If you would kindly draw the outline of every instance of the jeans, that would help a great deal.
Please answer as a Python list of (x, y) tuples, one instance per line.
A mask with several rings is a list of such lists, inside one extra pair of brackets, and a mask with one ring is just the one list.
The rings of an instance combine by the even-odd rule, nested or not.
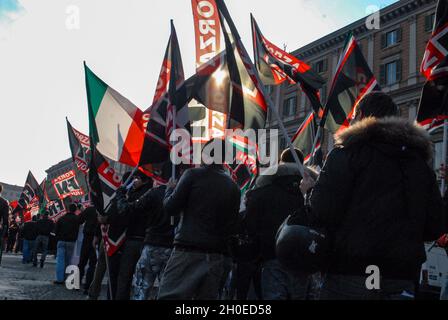
[(132, 287), (133, 287), (132, 300), (148, 300), (156, 279), (158, 279), (160, 284), (167, 263), (171, 255), (172, 249), (168, 248), (151, 246), (152, 245), (145, 245), (143, 249), (139, 260), (137, 264), (133, 278)]
[(48, 236), (39, 235), (36, 239), (34, 246), (33, 255), (33, 264), (37, 266), (37, 259), (38, 251), (41, 247), (42, 248), (42, 252), (40, 261), (41, 261), (42, 266), (45, 261), (47, 253), (48, 248), (49, 238)]
[[(93, 279), (96, 265), (97, 263), (96, 249), (93, 245), (93, 241), (94, 235), (84, 235), (83, 240), (81, 248), (81, 252), (78, 266), (80, 271), (80, 281), (82, 282), (85, 273), (86, 277), (84, 289), (88, 290)], [(86, 274), (85, 269), (88, 262), (88, 269)]]
[(23, 243), (23, 256), (22, 263), (25, 264), (30, 263), (32, 260), (35, 243), (35, 240), (25, 240), (24, 238)]
[(285, 271), (278, 260), (270, 260), (263, 263), (262, 272), (262, 294), (264, 300), (306, 300), (308, 291), (309, 281), (309, 277), (305, 275), (303, 276), (294, 276)]
[(159, 300), (218, 300), (220, 285), (224, 271), (225, 261), (224, 255), (220, 254), (215, 254), (187, 251), (174, 249), (172, 254), (167, 264), (160, 286), (158, 297)]
[(333, 275), (329, 274), (324, 280), (320, 297), (320, 300), (414, 300), (415, 286), (413, 282), (414, 281), (381, 279), (379, 290), (368, 290), (365, 283), (368, 277), (339, 275)]
[(70, 263), (73, 253), (75, 245), (75, 242), (72, 242), (58, 241), (57, 245), (57, 249), (56, 272), (56, 280), (59, 282), (63, 282), (65, 279), (65, 272), (67, 267)]

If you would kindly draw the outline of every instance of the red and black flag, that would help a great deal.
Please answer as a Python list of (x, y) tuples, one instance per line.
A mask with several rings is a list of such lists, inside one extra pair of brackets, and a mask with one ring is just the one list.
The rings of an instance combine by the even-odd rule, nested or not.
[(375, 77), (363, 55), (361, 50), (352, 34), (350, 34), (337, 67), (336, 73), (334, 77), (323, 117), (326, 128), (333, 133), (339, 132), (349, 127), (354, 116), (359, 102), (368, 94), (373, 91), (381, 90), (379, 85)]
[(21, 209), (23, 217), (23, 221), (30, 221), (34, 215), (38, 213), (41, 200), (43, 193), (41, 187), (35, 178), (33, 174), (29, 171), (27, 178), (20, 197), (18, 201), (18, 206), (15, 210)]
[(319, 114), (322, 108), (319, 95), (319, 91), (325, 83), (325, 80), (320, 77), (309, 65), (292, 55), (277, 47), (263, 36), (254, 17), (251, 15), (253, 39), (254, 53), (255, 64), (261, 79), (265, 85), (279, 85), (286, 81), (299, 84), (311, 102), (315, 113)]
[(68, 132), (69, 142), (73, 160), (76, 166), (79, 170), (85, 174), (88, 174), (90, 151), (90, 141), (89, 136), (84, 134), (72, 127), (72, 126), (66, 118)]
[(89, 169), (89, 181), (91, 196), (91, 200), (97, 210), (101, 214), (105, 214), (105, 209), (108, 208), (110, 202), (113, 198), (117, 189), (121, 186), (121, 178), (115, 171), (108, 161), (104, 157), (96, 148), (92, 148)]
[(432, 132), (444, 125), (444, 121), (448, 119), (448, 55), (444, 60), (433, 69), (431, 79), (427, 81), (423, 89), (419, 109), (417, 120), (424, 128), (430, 132)]
[[(293, 146), (298, 149), (303, 153), (304, 157), (304, 163), (310, 165), (315, 165), (322, 166), (322, 160), (321, 141), (315, 141), (318, 127), (318, 124), (316, 120), (316, 116), (313, 111), (304, 121), (299, 128), (293, 138), (292, 141)], [(315, 142), (316, 142), (316, 146), (314, 147)]]
[(445, 1), (439, 1), (437, 9), (434, 30), (431, 38), (428, 43), (423, 60), (421, 68), (421, 72), (428, 79), (423, 89), (417, 120), (424, 128), (431, 132), (442, 126), (448, 117), (448, 37), (448, 3)]
[[(100, 214), (105, 215), (107, 210), (111, 208), (112, 206), (111, 202), (115, 195), (116, 191), (121, 185), (121, 178), (115, 171), (110, 164), (96, 148), (92, 148), (91, 155), (89, 173), (90, 192), (91, 200), (96, 209)], [(102, 225), (101, 230), (106, 250), (109, 256), (113, 255), (124, 242), (126, 234), (126, 225), (117, 224), (116, 226)]]
[(421, 72), (428, 80), (432, 80), (433, 77), (438, 77), (433, 72), (436, 68), (445, 58), (448, 54), (448, 3), (446, 0), (438, 1), (438, 3), (435, 20), (435, 24), (433, 30), (432, 36), (427, 45), (424, 56), (421, 66)]
[[(263, 85), (259, 79), (258, 74), (243, 45), (223, 1), (217, 0), (217, 4), (226, 45), (226, 50), (221, 53), (202, 65), (197, 71), (196, 75), (187, 81), (187, 87), (191, 88), (191, 96), (209, 109), (220, 112), (227, 116), (227, 129), (257, 129), (264, 128), (266, 119), (267, 106), (262, 87)], [(227, 34), (226, 23), (230, 26), (230, 34)], [(215, 95), (214, 99), (210, 98), (211, 91)], [(215, 90), (209, 90), (212, 86)], [(214, 85), (210, 84), (214, 81)]]
[[(145, 112), (148, 121), (146, 131), (146, 135), (142, 153), (139, 164), (143, 166), (148, 164), (166, 162), (169, 158), (169, 153), (172, 147), (170, 140), (171, 133), (175, 129), (181, 128), (190, 131), (190, 121), (187, 102), (189, 101), (189, 96), (185, 84), (185, 79), (182, 60), (176, 31), (173, 23), (171, 20), (171, 34), (165, 54), (152, 106)], [(174, 117), (176, 124), (174, 129)]]

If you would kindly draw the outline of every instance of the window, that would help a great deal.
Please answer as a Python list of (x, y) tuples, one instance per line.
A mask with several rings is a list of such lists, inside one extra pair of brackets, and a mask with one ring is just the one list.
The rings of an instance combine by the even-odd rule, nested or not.
[(324, 59), (319, 61), (314, 64), (314, 68), (317, 73), (323, 73), (327, 71), (328, 69), (328, 60), (326, 59)]
[(432, 32), (434, 27), (435, 21), (435, 13), (428, 15), (425, 18), (425, 31), (428, 32)]
[(390, 86), (395, 84), (401, 81), (401, 72), (402, 74), (401, 67), (401, 60), (397, 60), (381, 65), (381, 79), (380, 81), (382, 85)]
[(402, 32), (401, 28), (399, 28), (394, 30), (383, 34), (382, 37), (382, 47), (383, 49), (386, 48), (393, 46), (401, 42), (402, 38)]
[(284, 101), (283, 114), (284, 117), (289, 117), (295, 115), (297, 110), (297, 97), (295, 96), (290, 98), (289, 98)]

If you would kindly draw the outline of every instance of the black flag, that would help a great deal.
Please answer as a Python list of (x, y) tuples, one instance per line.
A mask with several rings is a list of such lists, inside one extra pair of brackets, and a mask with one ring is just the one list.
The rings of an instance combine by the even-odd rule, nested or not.
[(358, 103), (362, 100), (364, 96), (373, 91), (381, 90), (375, 77), (363, 55), (353, 35), (350, 34), (337, 68), (323, 116), (323, 120), (327, 129), (333, 133), (336, 133), (349, 127), (352, 120), (355, 114)]
[(316, 114), (320, 114), (322, 107), (319, 95), (319, 91), (326, 82), (308, 65), (294, 56), (282, 50), (266, 39), (261, 32), (253, 16), (251, 16), (252, 24), (253, 40), (255, 64), (262, 80), (265, 85), (278, 85), (286, 81), (299, 84), (304, 92), (310, 100)]

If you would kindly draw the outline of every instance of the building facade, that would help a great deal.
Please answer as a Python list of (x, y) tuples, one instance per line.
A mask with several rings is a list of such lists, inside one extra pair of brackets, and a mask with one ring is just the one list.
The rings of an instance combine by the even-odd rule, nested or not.
[[(336, 68), (348, 34), (352, 32), (358, 42), (365, 57), (385, 93), (389, 93), (400, 108), (402, 117), (415, 120), (422, 90), (425, 80), (419, 71), (427, 43), (431, 36), (434, 22), (437, 0), (402, 0), (385, 8), (380, 11), (380, 29), (371, 29), (367, 27), (367, 18), (361, 19), (343, 28), (292, 52), (295, 56), (309, 64), (327, 81), (321, 91), (322, 102), (325, 104)], [(270, 88), (271, 94), (291, 138), (294, 134), (304, 119), (312, 110), (310, 102), (303, 93), (299, 90), (297, 85), (284, 85)], [(435, 144), (435, 167), (439, 167), (441, 162), (442, 144), (442, 132), (436, 132), (433, 137)], [(323, 148), (325, 153), (333, 147), (333, 137), (326, 132)], [(270, 113), (268, 117), (268, 128), (278, 128), (278, 124)], [(280, 139), (280, 147), (286, 147), (285, 139)]]
[(19, 199), (23, 189), (23, 186), (12, 185), (5, 183), (0, 183), (3, 186), (2, 197), (11, 202)]

